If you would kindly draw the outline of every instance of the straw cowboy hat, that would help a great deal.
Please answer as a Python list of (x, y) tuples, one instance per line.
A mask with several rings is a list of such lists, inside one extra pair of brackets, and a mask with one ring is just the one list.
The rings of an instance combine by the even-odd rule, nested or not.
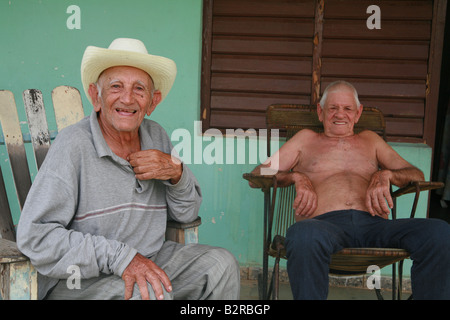
[(153, 81), (155, 89), (161, 92), (161, 101), (166, 97), (172, 86), (176, 76), (177, 71), (175, 62), (170, 59), (163, 57), (149, 54), (143, 42), (137, 39), (119, 38), (114, 40), (107, 49), (92, 46), (88, 46), (84, 53), (81, 65), (81, 77), (84, 90), (90, 102), (92, 103), (88, 90), (91, 83), (97, 82), (98, 78), (103, 71), (111, 67), (118, 66), (130, 66), (138, 68), (148, 73), (151, 77)]

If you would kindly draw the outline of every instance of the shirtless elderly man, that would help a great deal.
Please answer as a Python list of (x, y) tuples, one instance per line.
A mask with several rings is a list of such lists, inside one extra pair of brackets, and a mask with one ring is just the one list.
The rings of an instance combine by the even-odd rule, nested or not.
[(324, 133), (317, 133), (306, 129), (299, 132), (282, 146), (270, 161), (255, 168), (254, 174), (263, 166), (278, 170), (277, 179), (280, 186), (295, 184), (297, 194), (294, 203), (296, 223), (288, 229), (285, 244), (288, 258), (287, 267), (294, 299), (326, 299), (328, 292), (328, 274), (331, 255), (346, 247), (387, 247), (404, 248), (410, 252), (413, 265), (411, 272), (413, 295), (415, 299), (450, 299), (450, 227), (446, 222), (432, 219), (398, 219), (394, 221), (387, 219), (393, 204), (390, 194), (390, 184), (401, 187), (414, 180), (424, 180), (423, 173), (400, 156), (374, 132), (366, 130), (356, 135), (353, 130), (361, 115), (363, 109), (355, 89), (351, 84), (338, 80), (327, 87), (317, 108), (318, 116), (324, 127)]

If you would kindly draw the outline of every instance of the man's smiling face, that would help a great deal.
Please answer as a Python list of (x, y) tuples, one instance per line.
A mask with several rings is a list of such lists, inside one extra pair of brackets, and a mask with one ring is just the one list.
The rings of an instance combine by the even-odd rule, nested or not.
[(353, 129), (356, 122), (357, 124), (362, 112), (362, 106), (358, 107), (352, 90), (344, 86), (340, 86), (329, 91), (326, 100), (324, 107), (318, 105), (317, 110), (320, 122), (323, 122), (325, 135), (331, 137), (344, 137), (354, 135)]
[(138, 68), (123, 66), (106, 69), (99, 78), (97, 87), (93, 83), (89, 89), (93, 91), (91, 95), (93, 102), (95, 111), (99, 113), (99, 121), (102, 127), (110, 132), (112, 130), (120, 134), (120, 132), (127, 132), (132, 133), (137, 131), (146, 114), (150, 115), (159, 101), (160, 96), (160, 92), (156, 91), (152, 95), (153, 87), (153, 83), (149, 75)]

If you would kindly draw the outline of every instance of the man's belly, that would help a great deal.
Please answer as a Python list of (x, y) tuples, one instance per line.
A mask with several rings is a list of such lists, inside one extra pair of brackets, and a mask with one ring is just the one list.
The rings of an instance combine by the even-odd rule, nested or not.
[[(313, 183), (318, 199), (318, 205), (316, 210), (313, 215), (307, 218), (311, 218), (331, 211), (353, 209), (367, 211), (367, 208), (365, 204), (366, 195), (366, 191), (369, 183), (368, 179), (360, 175), (349, 172), (341, 172), (343, 173), (326, 174), (322, 174), (307, 173)], [(305, 219), (302, 217), (298, 217), (297, 221)]]

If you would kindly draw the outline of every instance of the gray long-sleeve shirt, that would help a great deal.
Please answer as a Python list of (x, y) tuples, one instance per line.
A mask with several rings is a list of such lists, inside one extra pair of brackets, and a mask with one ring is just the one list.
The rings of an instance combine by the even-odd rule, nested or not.
[[(68, 267), (74, 265), (80, 268), (82, 278), (98, 277), (100, 273), (121, 275), (126, 267), (137, 252), (145, 256), (151, 256), (161, 248), (165, 235), (167, 215), (180, 222), (190, 222), (197, 217), (201, 201), (201, 192), (197, 181), (187, 166), (183, 165), (183, 174), (176, 186), (167, 181), (154, 180), (138, 181), (130, 164), (113, 153), (104, 139), (94, 110), (90, 117), (86, 117), (78, 123), (61, 131), (52, 145), (32, 185), (20, 217), (17, 233), (17, 243), (20, 250), (28, 256), (40, 275), (39, 292), (40, 298), (60, 279), (68, 278), (71, 274)], [(145, 119), (140, 127), (141, 150), (154, 149), (170, 154), (172, 147), (169, 137), (162, 127), (154, 121)]]

